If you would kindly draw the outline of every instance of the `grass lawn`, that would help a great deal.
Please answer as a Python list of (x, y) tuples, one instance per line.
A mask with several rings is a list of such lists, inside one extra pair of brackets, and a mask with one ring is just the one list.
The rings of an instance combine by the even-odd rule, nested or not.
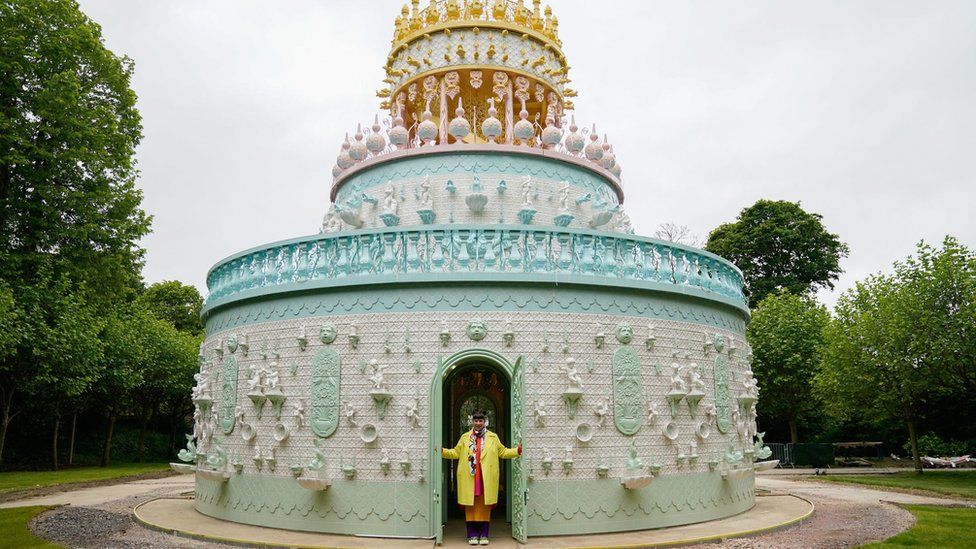
[(27, 524), (32, 518), (49, 508), (45, 506), (32, 506), (0, 509), (0, 542), (5, 547), (30, 548), (59, 548), (63, 546), (50, 543), (36, 537), (29, 531)]
[(910, 530), (882, 542), (861, 546), (865, 548), (894, 548), (913, 547), (936, 548), (976, 548), (976, 538), (972, 535), (976, 524), (976, 509), (966, 508), (948, 508), (929, 506), (906, 506), (907, 509), (915, 515), (917, 522)]
[(0, 493), (63, 484), (103, 480), (166, 470), (169, 466), (165, 463), (117, 463), (104, 468), (95, 466), (68, 468), (57, 471), (40, 471), (8, 472), (0, 473)]
[(937, 471), (927, 470), (922, 475), (912, 472), (903, 472), (887, 475), (829, 475), (816, 478), (839, 483), (849, 483), (896, 489), (925, 491), (943, 495), (955, 496), (969, 498), (976, 498), (976, 470), (958, 471)]

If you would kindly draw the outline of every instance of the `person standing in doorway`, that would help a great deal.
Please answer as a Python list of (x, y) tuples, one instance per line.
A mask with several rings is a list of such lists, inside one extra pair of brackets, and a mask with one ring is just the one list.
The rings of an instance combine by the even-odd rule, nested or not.
[(488, 423), (485, 411), (475, 411), (472, 415), (472, 429), (461, 436), (454, 449), (441, 448), (442, 458), (461, 460), (457, 472), (457, 484), (458, 502), (464, 509), (469, 545), (489, 545), (489, 525), (491, 510), (497, 505), (499, 478), (499, 459), (507, 459), (518, 458), (522, 452), (521, 442), (516, 448), (506, 448), (495, 433), (488, 430)]

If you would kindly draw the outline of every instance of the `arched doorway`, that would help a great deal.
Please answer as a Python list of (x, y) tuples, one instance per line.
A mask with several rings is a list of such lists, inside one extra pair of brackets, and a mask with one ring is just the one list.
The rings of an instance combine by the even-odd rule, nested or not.
[[(463, 533), (463, 513), (457, 504), (455, 480), (457, 462), (441, 458), (437, 447), (454, 447), (461, 435), (470, 428), (468, 413), (475, 408), (488, 408), (491, 429), (496, 432), (503, 443), (510, 446), (522, 441), (524, 430), (524, 368), (521, 356), (513, 364), (493, 351), (478, 349), (469, 349), (438, 360), (438, 365), (431, 383), (429, 438), (431, 446), (430, 482), (431, 486), (431, 522), (432, 534), (440, 543), (444, 534), (443, 527), (451, 517)], [(499, 504), (493, 516), (493, 522), (503, 519), (511, 522), (511, 535), (523, 543), (526, 538), (526, 521), (525, 506), (526, 496), (525, 467), (520, 460), (505, 460), (500, 475)], [(505, 535), (496, 529), (492, 535)]]
[[(486, 362), (469, 362), (453, 370), (444, 380), (443, 415), (446, 419), (443, 430), (443, 447), (453, 447), (462, 435), (470, 429), (470, 414), (478, 408), (487, 412), (490, 429), (498, 435), (503, 444), (510, 447), (510, 381), (503, 369)], [(500, 471), (499, 486), (499, 501), (494, 516), (508, 515), (509, 507), (507, 503), (507, 481), (510, 464), (506, 461)], [(445, 461), (444, 474), (448, 480), (448, 502), (457, 502), (455, 477), (459, 461)], [(462, 517), (463, 513), (457, 505), (448, 504), (448, 518)]]

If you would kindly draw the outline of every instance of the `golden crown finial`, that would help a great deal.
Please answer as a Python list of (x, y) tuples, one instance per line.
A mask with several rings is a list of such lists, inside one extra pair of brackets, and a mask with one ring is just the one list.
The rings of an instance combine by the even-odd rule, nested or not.
[(541, 0), (532, 0), (532, 8), (527, 7), (525, 0), (427, 0), (425, 7), (421, 8), (420, 4), (421, 0), (410, 0), (410, 5), (404, 5), (399, 16), (395, 19), (394, 46), (398, 45), (442, 29), (447, 32), (457, 26), (493, 26), (521, 33), (534, 34), (536, 38), (557, 48), (561, 46), (556, 33), (557, 23), (550, 6), (541, 7)]

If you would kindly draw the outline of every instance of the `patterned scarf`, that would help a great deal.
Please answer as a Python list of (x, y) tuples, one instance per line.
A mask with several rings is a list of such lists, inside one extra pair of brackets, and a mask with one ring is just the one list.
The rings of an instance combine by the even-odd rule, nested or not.
[(476, 457), (477, 443), (478, 439), (483, 439), (487, 431), (487, 426), (478, 431), (473, 429), (469, 437), (469, 448), (470, 452), (468, 457), (469, 471), (472, 476), (474, 476), (476, 472)]

